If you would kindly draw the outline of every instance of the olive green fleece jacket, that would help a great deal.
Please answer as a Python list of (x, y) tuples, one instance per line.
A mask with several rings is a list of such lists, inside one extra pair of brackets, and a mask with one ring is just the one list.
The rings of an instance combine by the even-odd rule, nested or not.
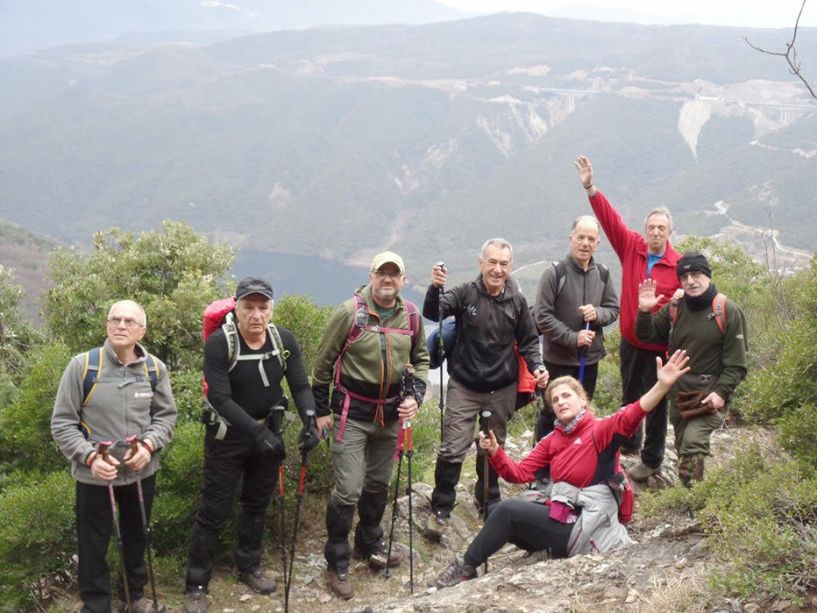
[[(386, 333), (364, 330), (345, 352), (341, 366), (341, 385), (352, 392), (368, 398), (395, 398), (399, 392), (401, 376), (405, 364), (414, 366), (416, 379), (415, 398), (420, 405), (425, 392), (429, 361), (421, 315), (418, 310), (418, 332), (414, 339), (409, 334)], [(331, 315), (321, 340), (312, 375), (312, 387), (318, 417), (341, 412), (345, 394), (334, 387), (335, 364), (347, 341), (355, 316), (355, 300), (350, 298), (337, 307)], [(381, 322), (372, 296), (370, 284), (356, 291), (366, 300), (368, 307), (368, 325), (409, 330), (408, 316), (403, 298), (398, 296), (396, 308), (389, 318)], [(352, 398), (348, 418), (370, 420), (375, 417), (377, 404)], [(384, 418), (387, 422), (397, 420), (397, 401), (384, 404)]]
[[(714, 391), (727, 402), (734, 391), (747, 374), (747, 347), (745, 318), (740, 308), (733, 301), (726, 299), (726, 320), (723, 334), (720, 330), (710, 308), (690, 310), (681, 299), (678, 306), (678, 315), (670, 337), (670, 303), (665, 304), (657, 313), (653, 314), (639, 310), (635, 330), (638, 340), (647, 343), (669, 343), (670, 354), (679, 349), (686, 350), (690, 359), (689, 364), (691, 374), (706, 374), (718, 376), (718, 380), (704, 390), (708, 392)], [(673, 388), (671, 396), (675, 396), (678, 392), (700, 389), (683, 377)]]

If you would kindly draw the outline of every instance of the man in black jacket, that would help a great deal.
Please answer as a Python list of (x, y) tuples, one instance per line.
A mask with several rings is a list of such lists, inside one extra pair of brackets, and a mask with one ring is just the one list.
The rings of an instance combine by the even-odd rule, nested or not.
[[(455, 502), (455, 487), (459, 479), (463, 461), (474, 439), (474, 425), (481, 412), (487, 409), (492, 412), (491, 428), (500, 444), (504, 444), (507, 421), (514, 411), (519, 363), (514, 347), (516, 343), (528, 369), (536, 378), (538, 387), (545, 389), (549, 376), (542, 362), (536, 330), (526, 300), (515, 282), (509, 282), (513, 255), (511, 244), (497, 237), (484, 242), (479, 260), (480, 274), (475, 280), (446, 291), (440, 303), (440, 288), (446, 284), (446, 271), (438, 265), (432, 268), (432, 282), (425, 297), (423, 315), (433, 321), (452, 315), (456, 318), (457, 341), (448, 362), (449, 377), (446, 410), (443, 426), (443, 441), (439, 450), (435, 470), (435, 486), (432, 496), (432, 512), (427, 525), (427, 535), (439, 540)], [(484, 504), (489, 507), (500, 499), (497, 474), (489, 470), (489, 501), (483, 501), (483, 460), (478, 448), (475, 501), (481, 509)]]
[(235, 559), (239, 579), (256, 592), (267, 595), (276, 589), (275, 580), (261, 569), (262, 538), (266, 511), (277, 481), (277, 467), (284, 457), (284, 446), (276, 422), (287, 402), (281, 384), (285, 376), (304, 423), (301, 440), (306, 450), (320, 443), (320, 437), (309, 425), (307, 411), (315, 411), (315, 404), (297, 341), (290, 331), (278, 327), (279, 340), (270, 325), (273, 311), (272, 287), (262, 279), (247, 277), (239, 282), (236, 290), (235, 331), (224, 326), (209, 336), (205, 345), (204, 374), (208, 388), (207, 399), (219, 418), (206, 428), (202, 500), (193, 528), (187, 568), (185, 613), (201, 613), (207, 611), (206, 593), (212, 570), (212, 559), (219, 548), (219, 535), (229, 516), (236, 486), (241, 483)]

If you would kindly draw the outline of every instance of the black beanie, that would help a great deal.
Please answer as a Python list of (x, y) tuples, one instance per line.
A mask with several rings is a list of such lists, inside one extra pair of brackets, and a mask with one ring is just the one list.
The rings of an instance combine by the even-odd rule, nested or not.
[(696, 252), (690, 252), (685, 254), (677, 261), (677, 275), (679, 279), (683, 274), (693, 272), (701, 272), (711, 279), (712, 275), (712, 271), (707, 259), (702, 253)]

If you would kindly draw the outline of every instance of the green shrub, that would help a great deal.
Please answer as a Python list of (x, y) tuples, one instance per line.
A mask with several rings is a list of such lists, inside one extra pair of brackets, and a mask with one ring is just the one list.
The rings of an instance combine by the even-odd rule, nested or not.
[(63, 372), (71, 356), (67, 348), (60, 343), (38, 347), (31, 356), (30, 369), (12, 403), (0, 412), (0, 450), (6, 470), (11, 470), (16, 467), (35, 467), (42, 471), (58, 470), (65, 467), (66, 460), (58, 450), (51, 436), (50, 421), (57, 389)]
[(0, 548), (0, 602), (14, 611), (31, 610), (43, 604), (45, 598), (42, 579), (71, 568), (71, 556), (76, 552), (76, 538), (74, 518), (74, 504), (75, 482), (66, 470), (49, 474), (43, 479), (38, 473), (19, 478), (15, 484), (7, 487), (0, 495)]
[(189, 545), (191, 527), (199, 503), (203, 472), (203, 453), (204, 425), (188, 421), (179, 423), (175, 430), (174, 439), (163, 455), (161, 466), (157, 474), (157, 489), (152, 516), (153, 543), (158, 554), (165, 555), (184, 551)]
[(177, 425), (186, 422), (200, 423), (203, 403), (202, 388), (202, 370), (190, 370), (170, 371), (171, 381), (174, 399), (178, 410)]
[(680, 487), (672, 488), (641, 498), (641, 509), (648, 514), (656, 514), (668, 509), (696, 511), (706, 535), (708, 544), (725, 563), (713, 578), (714, 584), (730, 595), (800, 600), (817, 588), (817, 479), (794, 462), (782, 456), (765, 457), (756, 445), (740, 452), (728, 465), (712, 471), (705, 481), (688, 490)]
[(800, 460), (812, 467), (817, 467), (817, 408), (813, 403), (809, 402), (791, 410), (779, 419), (777, 423), (779, 430), (780, 440), (784, 448)]
[(307, 373), (311, 374), (320, 341), (332, 310), (331, 306), (319, 306), (309, 297), (298, 295), (288, 295), (277, 301), (274, 313), (274, 322), (291, 331), (295, 336), (301, 349), (303, 360)]

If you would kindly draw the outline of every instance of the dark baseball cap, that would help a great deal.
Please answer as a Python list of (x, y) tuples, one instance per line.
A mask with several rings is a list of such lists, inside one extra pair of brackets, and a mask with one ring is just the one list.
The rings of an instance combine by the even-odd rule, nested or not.
[(236, 301), (253, 294), (258, 294), (270, 300), (273, 300), (273, 290), (269, 283), (260, 278), (250, 277), (245, 277), (238, 282), (235, 295)]

